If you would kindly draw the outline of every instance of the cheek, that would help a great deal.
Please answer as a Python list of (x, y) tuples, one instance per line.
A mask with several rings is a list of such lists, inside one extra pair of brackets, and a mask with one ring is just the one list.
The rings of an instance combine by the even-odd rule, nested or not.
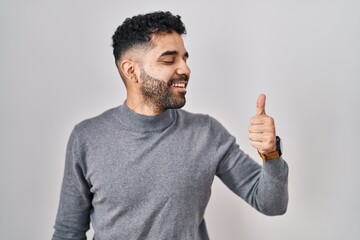
[(149, 71), (148, 69), (147, 74), (153, 77), (154, 78), (168, 82), (174, 75), (175, 72), (174, 71), (172, 68), (164, 66), (164, 67), (149, 66)]

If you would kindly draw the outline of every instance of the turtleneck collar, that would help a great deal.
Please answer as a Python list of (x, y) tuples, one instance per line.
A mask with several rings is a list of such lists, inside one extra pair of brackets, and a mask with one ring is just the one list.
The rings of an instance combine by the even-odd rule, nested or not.
[(158, 115), (154, 116), (150, 116), (139, 114), (131, 110), (126, 104), (125, 101), (118, 109), (118, 111), (115, 111), (116, 118), (117, 118), (124, 124), (129, 127), (133, 130), (143, 132), (160, 131), (166, 128), (171, 125), (174, 121), (176, 117), (176, 111), (173, 109), (169, 109)]

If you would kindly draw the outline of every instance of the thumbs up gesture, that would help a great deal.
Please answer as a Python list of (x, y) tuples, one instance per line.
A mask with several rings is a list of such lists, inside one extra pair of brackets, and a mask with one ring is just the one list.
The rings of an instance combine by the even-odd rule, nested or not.
[(248, 130), (249, 134), (249, 138), (253, 147), (254, 147), (261, 153), (265, 154), (270, 153), (276, 151), (276, 135), (274, 119), (266, 114), (265, 109), (266, 96), (262, 93), (258, 98), (256, 106), (256, 115), (251, 118), (250, 125)]

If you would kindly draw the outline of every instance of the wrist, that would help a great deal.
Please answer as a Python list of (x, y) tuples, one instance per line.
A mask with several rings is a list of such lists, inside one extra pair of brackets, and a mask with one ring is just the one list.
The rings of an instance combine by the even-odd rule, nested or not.
[(279, 136), (276, 136), (276, 147), (275, 151), (274, 151), (267, 153), (261, 153), (259, 150), (258, 152), (260, 156), (263, 160), (264, 161), (280, 158), (282, 154), (282, 145), (281, 140)]

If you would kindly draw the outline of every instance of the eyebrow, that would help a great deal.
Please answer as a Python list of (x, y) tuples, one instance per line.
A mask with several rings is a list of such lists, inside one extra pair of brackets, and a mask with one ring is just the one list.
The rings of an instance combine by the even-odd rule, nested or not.
[[(176, 55), (180, 53), (177, 51), (167, 51), (163, 52), (160, 56), (161, 57), (163, 56)], [(183, 55), (187, 58), (189, 57), (189, 56), (188, 52), (187, 52)]]

